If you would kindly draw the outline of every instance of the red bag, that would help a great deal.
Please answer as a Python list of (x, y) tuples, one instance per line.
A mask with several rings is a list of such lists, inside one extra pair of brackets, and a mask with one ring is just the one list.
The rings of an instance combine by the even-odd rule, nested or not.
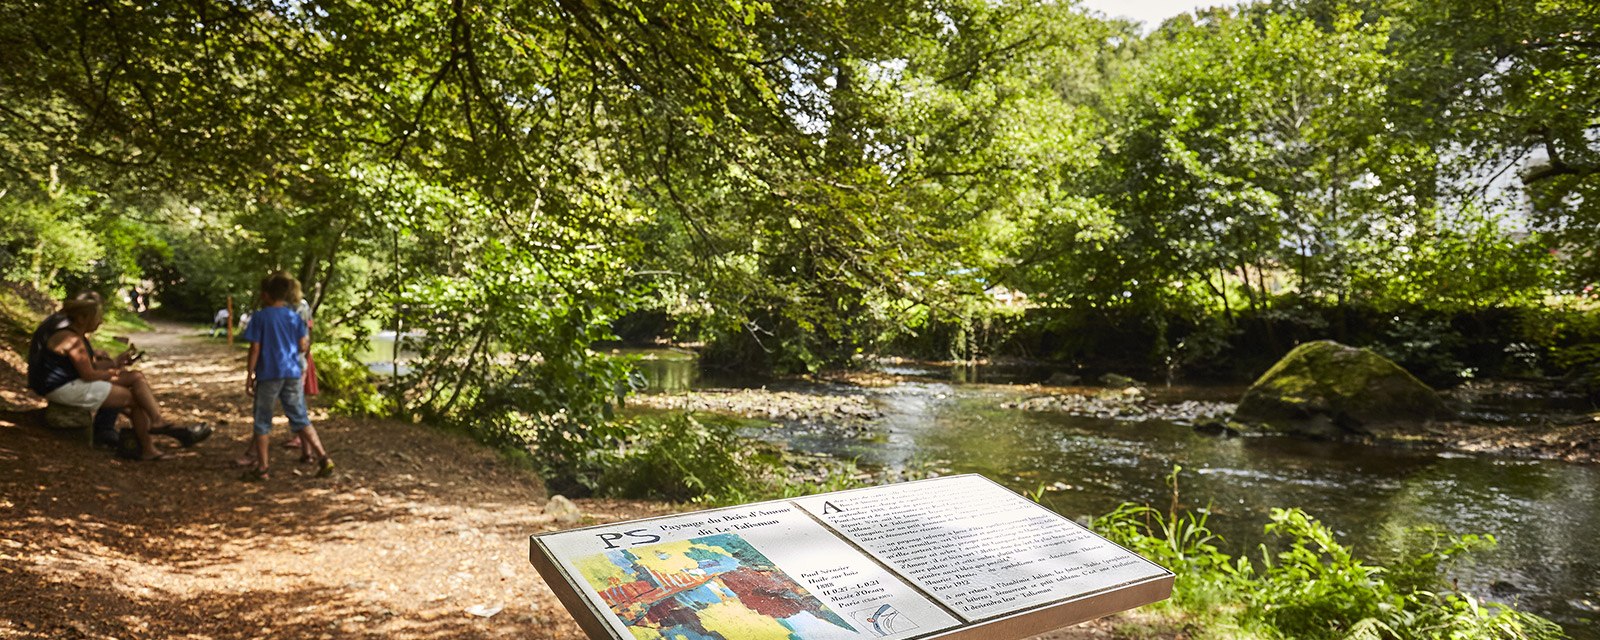
[(309, 396), (318, 395), (319, 391), (317, 376), (312, 354), (309, 350), (305, 355), (306, 356), (305, 369), (303, 376), (303, 383), (304, 395)]

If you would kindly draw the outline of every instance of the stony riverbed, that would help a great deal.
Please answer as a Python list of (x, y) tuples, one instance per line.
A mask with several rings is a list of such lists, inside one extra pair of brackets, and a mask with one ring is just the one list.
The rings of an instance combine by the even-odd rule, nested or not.
[(1190, 423), (1206, 420), (1226, 419), (1237, 408), (1235, 403), (1190, 400), (1173, 403), (1161, 403), (1154, 401), (1142, 390), (1136, 387), (1128, 387), (1124, 389), (1084, 393), (1057, 393), (1031, 397), (1018, 401), (1001, 403), (1002, 408), (1036, 411), (1057, 411), (1085, 417), (1129, 421), (1162, 420), (1180, 423)]
[(774, 391), (763, 389), (706, 389), (678, 395), (642, 395), (629, 399), (632, 404), (655, 409), (701, 411), (758, 419), (787, 422), (857, 424), (882, 417), (882, 413), (864, 393), (821, 394), (793, 391)]

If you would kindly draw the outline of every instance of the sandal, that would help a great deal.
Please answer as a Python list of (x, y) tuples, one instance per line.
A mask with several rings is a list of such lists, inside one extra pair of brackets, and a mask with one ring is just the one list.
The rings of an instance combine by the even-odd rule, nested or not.
[(327, 478), (332, 476), (335, 468), (334, 462), (330, 458), (324, 457), (321, 462), (315, 477), (322, 478)]
[(154, 461), (163, 461), (173, 458), (172, 454), (165, 452), (159, 452), (153, 456), (147, 456), (141, 455), (136, 459), (141, 462)]
[(170, 422), (160, 427), (152, 427), (149, 431), (150, 436), (164, 436), (174, 438), (184, 447), (191, 447), (211, 436), (213, 432), (212, 426), (203, 423), (180, 426)]
[(270, 473), (264, 469), (248, 469), (241, 475), (240, 480), (244, 482), (262, 482), (270, 479)]
[(253, 456), (242, 456), (235, 459), (234, 462), (235, 466), (240, 467), (251, 467), (257, 465), (257, 459)]

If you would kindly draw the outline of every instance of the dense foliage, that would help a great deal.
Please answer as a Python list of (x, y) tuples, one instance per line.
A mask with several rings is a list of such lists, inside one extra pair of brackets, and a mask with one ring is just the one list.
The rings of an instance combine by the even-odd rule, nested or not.
[(1600, 372), (1587, 296), (1600, 273), (1589, 238), (1600, 221), (1600, 80), (1594, 58), (1600, 7), (1582, 0), (1285, 0), (1180, 16), (1147, 31), (1064, 3), (946, 0), (857, 3), (717, 0), (518, 3), (488, 0), (421, 3), (246, 0), (22, 2), (0, 5), (0, 277), (55, 290), (153, 285), (165, 313), (203, 320), (230, 297), (248, 308), (261, 273), (286, 268), (303, 280), (324, 343), (390, 330), (420, 353), (413, 373), (376, 395), (352, 395), (350, 410), (385, 411), (465, 426), (489, 441), (533, 446), (550, 465), (573, 469), (592, 450), (630, 436), (611, 416), (636, 381), (627, 365), (590, 349), (620, 328), (647, 328), (634, 337), (705, 343), (708, 358), (731, 365), (795, 372), (851, 364), (858, 355), (897, 348), (963, 359), (1010, 353), (1157, 374), (1254, 372), (1300, 339), (1330, 337), (1379, 348), (1438, 383), (1480, 374)]
[[(262, 274), (284, 268), (297, 275), (317, 316), (315, 352), (335, 410), (427, 418), (532, 458), (557, 485), (715, 502), (782, 496), (800, 484), (851, 481), (833, 470), (798, 478), (782, 455), (715, 421), (617, 419), (616, 410), (639, 381), (629, 364), (595, 349), (616, 335), (702, 344), (717, 363), (791, 373), (845, 365), (884, 349), (959, 359), (1015, 354), (1143, 375), (1255, 374), (1298, 341), (1327, 337), (1376, 348), (1438, 384), (1474, 375), (1568, 374), (1600, 391), (1600, 325), (1590, 313), (1600, 281), (1600, 4), (1587, 0), (1277, 0), (1180, 16), (1146, 29), (1065, 3), (1018, 0), (770, 0), (584, 1), (17, 0), (0, 4), (0, 278), (56, 293), (152, 287), (161, 313), (202, 322), (230, 299), (247, 312)], [(1253, 561), (1224, 556), (1208, 543), (1203, 517), (1128, 507), (1100, 522), (1118, 540), (1181, 570), (1177, 604), (1269, 637), (1540, 637), (1555, 633), (1542, 621), (1438, 586), (1439, 568), (1483, 541), (1418, 533), (1423, 549), (1380, 566), (1357, 559), (1303, 512), (1278, 511), (1271, 526), (1289, 550)], [(372, 388), (358, 352), (380, 330), (417, 355), (408, 374)]]

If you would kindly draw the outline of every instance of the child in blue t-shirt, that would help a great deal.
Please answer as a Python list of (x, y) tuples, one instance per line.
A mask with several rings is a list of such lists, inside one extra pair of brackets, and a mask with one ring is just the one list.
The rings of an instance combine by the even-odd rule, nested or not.
[(250, 342), (246, 392), (254, 396), (254, 436), (252, 442), (255, 464), (243, 477), (249, 482), (268, 478), (268, 437), (274, 413), (274, 400), (280, 401), (293, 433), (299, 437), (309, 458), (319, 464), (318, 477), (330, 477), (334, 467), (309, 420), (301, 379), (303, 371), (301, 355), (310, 348), (307, 325), (296, 312), (286, 305), (298, 288), (298, 283), (284, 271), (277, 271), (262, 280), (260, 296), (262, 309), (252, 316), (242, 338)]

